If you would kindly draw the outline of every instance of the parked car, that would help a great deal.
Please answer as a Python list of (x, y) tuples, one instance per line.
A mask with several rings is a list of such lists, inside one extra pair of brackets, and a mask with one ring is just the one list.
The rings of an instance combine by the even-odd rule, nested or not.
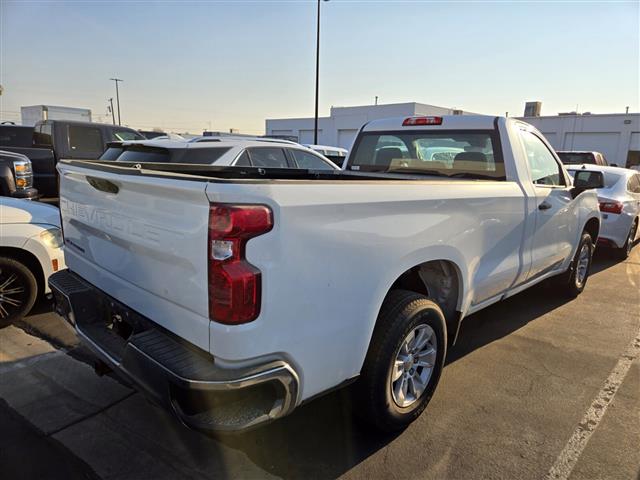
[(320, 145), (304, 145), (307, 147), (321, 154), (325, 157), (330, 160), (339, 167), (342, 167), (348, 153), (348, 150), (339, 147), (335, 147)]
[(33, 178), (31, 161), (24, 155), (12, 152), (7, 152), (0, 150), (0, 196), (29, 199), (36, 199), (38, 196), (38, 191), (33, 186)]
[(563, 164), (568, 165), (575, 165), (590, 164), (604, 166), (608, 166), (609, 164), (605, 157), (602, 153), (594, 151), (556, 151)]
[(51, 205), (20, 199), (0, 197), (0, 260), (0, 327), (4, 327), (28, 314), (39, 296), (50, 293), (50, 289), (47, 281), (50, 275), (65, 268), (59, 210)]
[(638, 227), (640, 220), (640, 174), (630, 169), (590, 165), (570, 165), (568, 169), (569, 174), (574, 176), (576, 172), (601, 172), (604, 176), (604, 187), (596, 190), (598, 196), (599, 206), (602, 216), (602, 225), (599, 237), (599, 243), (606, 247), (611, 247), (619, 258), (625, 259), (629, 256), (638, 236)]
[[(57, 171), (55, 167), (58, 160), (62, 158), (77, 159), (96, 159), (103, 153), (108, 142), (128, 140), (145, 139), (137, 131), (130, 128), (108, 124), (58, 120), (49, 120), (36, 123), (35, 127), (27, 127), (8, 125), (0, 125), (0, 149), (23, 154), (31, 160), (32, 164), (34, 180), (34, 186), (43, 197), (57, 197), (58, 191)], [(30, 130), (32, 138), (30, 144), (26, 145), (26, 127)]]
[[(191, 165), (166, 163), (170, 150), (142, 145), (129, 151), (128, 163), (60, 161), (61, 207), (69, 270), (50, 277), (57, 312), (69, 321), (101, 360), (197, 430), (243, 430), (279, 418), (321, 394), (355, 381), (355, 412), (382, 431), (399, 430), (417, 418), (430, 400), (442, 371), (448, 345), (456, 340), (462, 318), (553, 276), (558, 293), (574, 297), (585, 289), (600, 224), (597, 196), (591, 188), (603, 187), (602, 175), (577, 172), (574, 184), (549, 144), (534, 127), (510, 117), (458, 116), (397, 118), (371, 121), (360, 130), (344, 170), (269, 169), (264, 166), (287, 166), (301, 147), (253, 142), (226, 144), (197, 152), (222, 158), (241, 158), (260, 168), (200, 167), (194, 172)], [(417, 149), (442, 144), (461, 149), (450, 166), (420, 159)], [(160, 155), (165, 163), (135, 163)], [(388, 148), (390, 138), (406, 150)]]
[(314, 151), (295, 143), (281, 140), (237, 137), (200, 137), (189, 141), (169, 139), (111, 143), (99, 160), (114, 160), (120, 162), (149, 163), (180, 163), (206, 165), (275, 168), (300, 168), (318, 170), (333, 170), (338, 169), (334, 164)]

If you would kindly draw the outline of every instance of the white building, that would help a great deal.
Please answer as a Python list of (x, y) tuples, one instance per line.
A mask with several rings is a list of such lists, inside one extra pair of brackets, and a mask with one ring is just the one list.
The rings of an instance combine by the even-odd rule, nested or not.
[[(330, 117), (318, 117), (318, 144), (334, 146), (350, 149), (354, 139), (361, 126), (371, 120), (390, 117), (421, 115), (442, 115), (467, 114), (471, 112), (411, 102), (407, 103), (345, 107), (331, 107)], [(290, 119), (266, 119), (266, 135), (287, 137), (304, 144), (314, 144), (314, 118), (294, 118)]]
[(615, 164), (619, 166), (628, 166), (640, 164), (640, 113), (618, 114), (577, 114), (573, 113), (553, 116), (521, 117), (525, 121), (533, 125), (542, 132), (556, 150), (595, 151), (603, 153), (610, 164)]

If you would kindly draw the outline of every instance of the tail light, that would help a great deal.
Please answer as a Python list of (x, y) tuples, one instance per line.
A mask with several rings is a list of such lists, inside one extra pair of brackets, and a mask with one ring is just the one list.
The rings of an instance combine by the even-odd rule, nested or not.
[(623, 207), (624, 207), (623, 203), (617, 201), (599, 198), (599, 208), (601, 212), (608, 213), (618, 214), (622, 213)]
[(443, 120), (442, 117), (436, 116), (417, 116), (415, 117), (409, 117), (404, 120), (402, 124), (404, 126), (411, 126), (432, 125), (441, 125)]
[(272, 230), (273, 224), (272, 212), (268, 207), (260, 205), (240, 205), (212, 204), (210, 208), (209, 225), (208, 265), (209, 315), (211, 321), (227, 324), (237, 324), (246, 323), (256, 319), (260, 313), (261, 299), (261, 271), (245, 259), (245, 248), (248, 240)]

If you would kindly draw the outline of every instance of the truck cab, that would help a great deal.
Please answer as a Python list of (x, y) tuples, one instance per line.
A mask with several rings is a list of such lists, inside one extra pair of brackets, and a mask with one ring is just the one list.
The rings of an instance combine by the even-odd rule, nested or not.
[[(2, 125), (2, 131), (0, 149), (20, 153), (27, 156), (32, 162), (34, 181), (34, 186), (44, 197), (56, 197), (58, 193), (58, 187), (56, 165), (59, 159), (97, 159), (104, 152), (107, 143), (114, 141), (137, 140), (144, 140), (143, 136), (135, 130), (127, 127), (89, 122), (85, 122), (61, 120), (45, 120), (36, 123), (33, 128), (29, 127), (10, 125)], [(25, 144), (25, 132), (28, 128), (31, 133), (31, 140), (29, 144)]]

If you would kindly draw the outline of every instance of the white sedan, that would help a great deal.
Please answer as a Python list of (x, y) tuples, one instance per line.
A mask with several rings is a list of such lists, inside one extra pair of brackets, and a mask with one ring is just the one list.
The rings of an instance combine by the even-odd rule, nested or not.
[(38, 297), (51, 292), (47, 280), (52, 273), (65, 268), (59, 210), (55, 207), (43, 203), (20, 199), (0, 197), (0, 327), (3, 327), (21, 318), (30, 311)]
[(337, 166), (325, 157), (310, 149), (290, 141), (268, 138), (223, 136), (219, 137), (198, 137), (189, 141), (170, 139), (157, 139), (141, 141), (112, 142), (98, 160), (139, 163), (170, 163), (267, 168), (282, 168), (320, 170), (339, 170)]
[(638, 236), (638, 227), (640, 220), (640, 173), (634, 170), (617, 167), (590, 165), (567, 165), (568, 172), (573, 176), (577, 170), (601, 171), (604, 176), (604, 188), (597, 189), (600, 209), (602, 216), (602, 223), (598, 243), (604, 246), (612, 247), (618, 256), (623, 259), (628, 257)]

